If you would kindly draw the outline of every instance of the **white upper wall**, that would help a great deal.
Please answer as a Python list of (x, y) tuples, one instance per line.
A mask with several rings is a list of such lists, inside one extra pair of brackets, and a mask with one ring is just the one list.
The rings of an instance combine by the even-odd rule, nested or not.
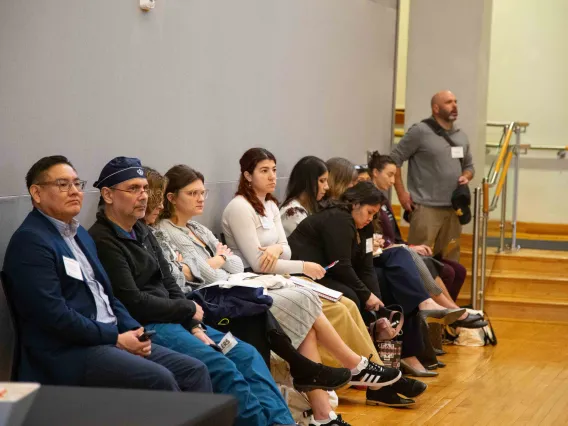
[(568, 0), (494, 0), (489, 90), (488, 117), (493, 120), (508, 121), (518, 120), (530, 122), (530, 129), (524, 137), (524, 142), (539, 145), (568, 145), (566, 134), (561, 127), (568, 118)]

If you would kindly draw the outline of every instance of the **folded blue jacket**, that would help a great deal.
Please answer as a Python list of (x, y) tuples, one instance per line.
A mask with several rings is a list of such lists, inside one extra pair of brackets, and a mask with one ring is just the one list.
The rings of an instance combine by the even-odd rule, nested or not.
[(237, 286), (229, 288), (221, 288), (218, 286), (212, 286), (193, 291), (190, 297), (203, 308), (208, 323), (216, 323), (225, 318), (229, 319), (252, 316), (266, 312), (272, 306), (273, 300), (270, 296), (263, 294), (263, 287), (258, 288)]

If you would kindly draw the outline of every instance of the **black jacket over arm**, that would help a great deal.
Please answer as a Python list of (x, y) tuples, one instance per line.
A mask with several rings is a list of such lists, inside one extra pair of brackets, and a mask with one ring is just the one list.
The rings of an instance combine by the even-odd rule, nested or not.
[(373, 228), (372, 223), (358, 231), (350, 212), (342, 207), (334, 206), (310, 216), (302, 221), (288, 239), (292, 252), (292, 259), (314, 262), (326, 266), (337, 260), (338, 264), (326, 272), (328, 276), (353, 288), (362, 302), (366, 302), (372, 292), (380, 298), (380, 291), (373, 265), (372, 249), (368, 254), (366, 249), (368, 238), (372, 242)]
[(98, 255), (110, 279), (115, 295), (127, 308), (133, 317), (143, 324), (156, 323), (173, 323), (188, 324), (196, 311), (195, 303), (187, 299), (177, 284), (170, 272), (169, 266), (162, 253), (159, 244), (146, 225), (140, 221), (136, 223), (133, 229), (136, 235), (136, 239), (132, 239), (116, 228), (103, 212), (98, 212), (96, 223), (88, 230), (96, 244)]

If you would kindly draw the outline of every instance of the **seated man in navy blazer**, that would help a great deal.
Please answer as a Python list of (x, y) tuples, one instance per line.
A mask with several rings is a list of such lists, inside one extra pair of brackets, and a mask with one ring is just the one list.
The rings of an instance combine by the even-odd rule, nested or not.
[(44, 157), (33, 165), (25, 179), (32, 199), (33, 209), (12, 237), (5, 256), (4, 267), (17, 315), (22, 353), (18, 381), (38, 381), (43, 384), (94, 386), (211, 392), (212, 388), (209, 374), (204, 364), (193, 358), (154, 344), (150, 341), (140, 342), (138, 338), (144, 330), (129, 314), (125, 308), (113, 295), (109, 279), (98, 259), (94, 242), (76, 218), (81, 210), (85, 181), (80, 180), (72, 164), (63, 156)]

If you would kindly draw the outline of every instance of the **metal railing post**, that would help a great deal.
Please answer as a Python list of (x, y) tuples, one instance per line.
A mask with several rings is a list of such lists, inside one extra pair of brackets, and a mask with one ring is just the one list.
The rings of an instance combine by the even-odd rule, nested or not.
[(505, 241), (506, 221), (507, 199), (507, 186), (508, 180), (505, 176), (504, 185), (502, 190), (501, 199), (501, 208), (500, 231), (500, 240), (498, 252), (500, 253), (505, 251)]
[(486, 276), (486, 267), (487, 245), (487, 231), (488, 227), (489, 207), (489, 186), (486, 180), (487, 179), (483, 179), (483, 214), (482, 219), (481, 242), (481, 266), (480, 285), (479, 294), (480, 306), (480, 310), (484, 311), (484, 296)]
[(518, 197), (519, 175), (520, 162), (519, 158), (520, 154), (521, 129), (518, 125), (515, 129), (516, 139), (516, 143), (514, 149), (515, 150), (514, 155), (514, 176), (513, 195), (512, 218), (512, 229), (511, 246), (511, 250), (513, 251), (517, 250), (517, 217)]
[(479, 268), (479, 237), (480, 239), (479, 230), (480, 230), (479, 226), (481, 218), (481, 188), (477, 186), (474, 190), (474, 202), (473, 233), (472, 256), (472, 262), (471, 295), (471, 303), (472, 309), (477, 310), (478, 308), (478, 293), (477, 295)]

